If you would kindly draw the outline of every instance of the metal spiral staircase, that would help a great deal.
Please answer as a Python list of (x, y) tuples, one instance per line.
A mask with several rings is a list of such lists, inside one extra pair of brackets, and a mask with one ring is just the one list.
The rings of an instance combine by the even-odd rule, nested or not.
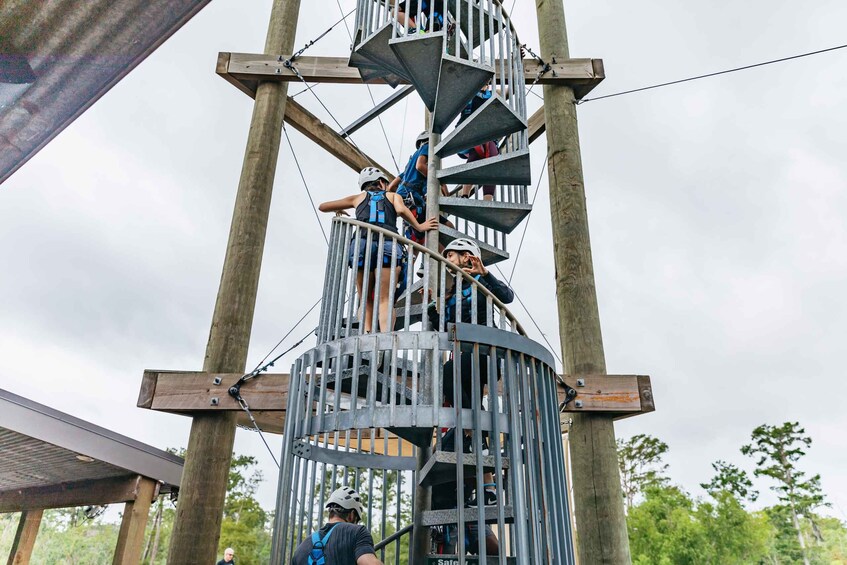
[[(337, 486), (352, 485), (365, 497), (365, 524), (379, 542), (378, 555), (385, 563), (469, 563), (574, 563), (557, 395), (557, 376), (551, 352), (531, 339), (508, 309), (482, 285), (432, 251), (387, 230), (346, 218), (333, 219), (316, 346), (299, 358), (292, 367), (284, 435), (272, 563), (288, 563), (298, 542), (321, 525), (325, 499)], [(358, 0), (357, 34), (350, 60), (366, 81), (379, 78), (395, 84), (411, 82), (430, 111), (434, 144), (431, 153), (442, 157), (490, 140), (499, 140), (501, 156), (437, 170), (441, 183), (497, 184), (496, 199), (440, 197), (440, 210), (457, 218), (456, 228), (440, 227), (442, 244), (461, 236), (478, 240), (487, 266), (508, 258), (505, 237), (530, 213), (526, 189), (530, 176), (522, 61), (517, 36), (499, 0), (444, 0), (441, 26), (436, 26), (435, 1), (426, 14), (407, 0)], [(451, 288), (470, 288), (472, 324), (444, 315)], [(497, 93), (459, 127), (450, 127), (470, 98), (490, 80)], [(498, 504), (471, 508), (464, 503), (472, 491), (481, 495), (487, 472), (494, 475)], [(462, 362), (469, 367), (473, 401), (465, 405), (448, 390), (461, 391)], [(387, 284), (350, 259), (364, 250), (364, 265), (391, 265)], [(424, 277), (416, 282), (413, 268), (400, 269), (402, 255), (423, 255)], [(489, 527), (498, 536), (498, 551), (487, 551), (484, 536), (465, 535)], [(417, 25), (399, 24), (395, 16), (402, 5)], [(455, 541), (448, 554), (434, 554), (445, 535)], [(470, 436), (470, 453), (451, 437)], [(372, 320), (367, 317), (369, 296), (386, 298), (374, 301)]]

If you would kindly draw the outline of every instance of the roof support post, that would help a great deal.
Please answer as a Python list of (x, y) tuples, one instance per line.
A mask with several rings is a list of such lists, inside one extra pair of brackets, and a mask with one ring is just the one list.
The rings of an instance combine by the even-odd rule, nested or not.
[[(592, 262), (574, 91), (569, 85), (544, 85), (544, 106), (549, 162), (548, 166), (560, 335), (566, 374), (605, 374), (606, 370)], [(605, 564), (629, 564), (631, 560), (619, 476), (613, 421), (611, 415), (575, 413), (569, 436), (572, 452), (572, 475), (578, 537), (577, 544), (579, 562), (584, 565)], [(569, 58), (563, 0), (535, 0), (542, 58), (552, 64)]]
[[(219, 288), (204, 363), (205, 372), (244, 372), (253, 318), (273, 185), (287, 100), (287, 82), (260, 82), (256, 92), (254, 107)], [(235, 412), (197, 415), (193, 418), (174, 529), (170, 545), (168, 563), (215, 563), (235, 431)], [(265, 47), (265, 54), (292, 53), (301, 0), (274, 0)]]
[(25, 510), (21, 514), (19, 523), (7, 563), (9, 565), (26, 565), (30, 563), (30, 560), (43, 514), (43, 509), (35, 509), (33, 510)]
[(145, 530), (152, 501), (157, 495), (157, 483), (149, 479), (139, 477), (138, 486), (138, 492), (135, 500), (126, 502), (119, 532), (112, 565), (135, 565), (141, 561)]

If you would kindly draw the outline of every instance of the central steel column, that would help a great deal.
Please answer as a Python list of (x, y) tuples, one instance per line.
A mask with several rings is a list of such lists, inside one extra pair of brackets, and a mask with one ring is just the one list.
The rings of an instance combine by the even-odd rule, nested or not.
[[(429, 510), (431, 506), (431, 487), (416, 486), (411, 545), (412, 549), (413, 563), (424, 563), (431, 550), (431, 538), (429, 532), (429, 528), (422, 525), (423, 512)], [(437, 173), (440, 168), (441, 159), (435, 155), (433, 149), (440, 141), (440, 134), (430, 133), (429, 146), (426, 209), (426, 218), (439, 215), (440, 203), (440, 183), (437, 177)], [(422, 379), (421, 397), (440, 406), (440, 402), (432, 397), (435, 388), (432, 381), (440, 372), (440, 368), (432, 366), (430, 360), (426, 359), (424, 367), (426, 378)], [(425, 246), (438, 254), (439, 248), (439, 231), (427, 232)], [(431, 455), (431, 448), (419, 448), (417, 449), (418, 463), (418, 476)], [(430, 266), (430, 274), (429, 288), (437, 290), (438, 278), (434, 260)], [(431, 121), (431, 115), (427, 113), (427, 129)], [(425, 296), (424, 305), (428, 302)], [(434, 290), (433, 295), (437, 294)]]

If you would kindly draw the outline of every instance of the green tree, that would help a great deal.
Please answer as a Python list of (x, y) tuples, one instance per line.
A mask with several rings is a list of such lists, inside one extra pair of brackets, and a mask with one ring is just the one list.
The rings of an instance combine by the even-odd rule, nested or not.
[(707, 531), (699, 521), (695, 513), (694, 503), (687, 494), (678, 487), (653, 484), (644, 489), (644, 500), (630, 508), (627, 519), (633, 565), (698, 565), (715, 562)]
[(778, 483), (770, 488), (777, 493), (781, 503), (787, 507), (797, 538), (804, 565), (810, 565), (809, 556), (800, 518), (813, 519), (813, 509), (825, 504), (820, 484), (820, 475), (815, 475), (805, 480), (805, 473), (799, 470), (796, 464), (813, 442), (798, 422), (787, 422), (779, 426), (762, 425), (754, 429), (751, 436), (753, 443), (743, 446), (741, 450), (743, 454), (757, 458), (755, 476), (767, 476)]
[(249, 564), (267, 561), (270, 549), (271, 535), (267, 528), (269, 523), (268, 514), (260, 505), (255, 496), (258, 486), (263, 480), (262, 472), (255, 468), (258, 462), (253, 456), (233, 455), (229, 474), (227, 495), (225, 500), (219, 548), (219, 554), (227, 547), (235, 548), (239, 563)]
[(644, 434), (638, 434), (626, 440), (619, 438), (617, 442), (617, 448), (622, 488), (628, 509), (632, 507), (638, 494), (653, 486), (660, 486), (667, 483), (668, 479), (664, 474), (668, 467), (661, 459), (668, 451), (668, 445), (662, 441), (652, 436)]
[(701, 487), (705, 489), (713, 498), (717, 498), (720, 493), (727, 492), (731, 494), (735, 499), (740, 501), (747, 500), (753, 502), (757, 500), (759, 493), (753, 488), (753, 484), (746, 472), (732, 464), (720, 460), (711, 464), (716, 474), (709, 483), (701, 483)]
[(736, 565), (760, 563), (767, 557), (769, 547), (768, 543), (773, 535), (773, 528), (766, 516), (750, 514), (743, 507), (740, 500), (729, 490), (718, 490), (711, 495), (714, 502), (702, 502), (696, 507), (695, 518), (703, 528), (709, 541), (711, 562), (717, 565)]

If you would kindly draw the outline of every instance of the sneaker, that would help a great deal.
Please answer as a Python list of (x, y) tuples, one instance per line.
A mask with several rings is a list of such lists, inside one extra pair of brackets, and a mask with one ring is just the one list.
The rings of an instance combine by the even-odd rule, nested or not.
[[(497, 504), (497, 495), (496, 488), (490, 487), (485, 487), (483, 490), (484, 497), (483, 495), (484, 506), (493, 506)], [(467, 504), (470, 507), (478, 507), (478, 502), (475, 489), (473, 493)]]

